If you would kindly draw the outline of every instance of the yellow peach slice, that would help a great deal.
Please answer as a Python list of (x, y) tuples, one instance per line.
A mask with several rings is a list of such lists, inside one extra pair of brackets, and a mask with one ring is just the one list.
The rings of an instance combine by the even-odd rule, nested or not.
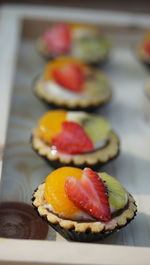
[(57, 169), (47, 176), (46, 180), (44, 197), (45, 197), (46, 202), (50, 204), (56, 213), (66, 218), (70, 218), (74, 216), (76, 213), (80, 211), (69, 199), (66, 194), (64, 188), (67, 177), (70, 176), (80, 179), (82, 174), (82, 170), (78, 168), (70, 167), (63, 167)]
[(78, 30), (82, 30), (87, 31), (92, 34), (96, 34), (98, 32), (98, 28), (96, 26), (88, 24), (80, 23), (71, 23), (69, 26), (71, 31), (74, 32)]
[(50, 143), (52, 138), (56, 135), (59, 134), (62, 128), (62, 122), (66, 121), (67, 111), (63, 110), (53, 110), (55, 111), (50, 111), (43, 115), (41, 119), (39, 120), (38, 125), (38, 132), (41, 138), (46, 142)]
[(56, 69), (57, 69), (66, 65), (67, 64), (74, 64), (83, 68), (83, 71), (89, 71), (89, 70), (88, 66), (81, 61), (77, 59), (71, 57), (67, 57), (68, 56), (64, 57), (60, 57), (47, 64), (44, 71), (44, 75), (43, 77), (45, 81), (47, 81), (53, 79), (53, 70)]

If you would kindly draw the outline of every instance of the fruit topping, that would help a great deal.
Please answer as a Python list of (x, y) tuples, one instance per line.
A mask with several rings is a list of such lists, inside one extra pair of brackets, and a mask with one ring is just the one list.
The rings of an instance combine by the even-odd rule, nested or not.
[(73, 203), (70, 199), (69, 201), (67, 194), (65, 192), (64, 187), (66, 180), (68, 176), (73, 176), (73, 177), (78, 179), (80, 178), (82, 174), (82, 170), (77, 168), (69, 167), (63, 167), (57, 169), (51, 173), (50, 173), (46, 179), (45, 187), (45, 191), (44, 195), (46, 202), (50, 204), (57, 213), (67, 218), (74, 216), (79, 210)]
[(106, 139), (110, 130), (110, 124), (107, 120), (102, 117), (95, 115), (89, 115), (89, 117), (84, 121), (82, 125), (85, 130), (85, 131), (92, 141), (95, 143), (104, 139)]
[(62, 123), (62, 129), (60, 133), (52, 138), (52, 142), (54, 146), (55, 145), (58, 151), (63, 153), (70, 154), (77, 154), (89, 151), (93, 151), (95, 149), (91, 140), (87, 135), (82, 127), (78, 123), (65, 121), (65, 122)]
[(67, 111), (67, 120), (69, 121), (73, 121), (79, 123), (84, 129), (86, 133), (92, 141), (94, 144), (94, 145), (98, 147), (98, 144), (102, 143), (100, 142), (107, 139), (110, 131), (111, 126), (109, 122), (104, 118), (98, 115), (89, 114), (85, 112), (79, 111), (81, 112), (73, 112), (69, 111), (68, 113)]
[(95, 62), (105, 57), (108, 53), (110, 49), (110, 44), (106, 38), (95, 36), (96, 37), (92, 36), (85, 35), (76, 42), (75, 43), (73, 47), (73, 54), (74, 54), (79, 58), (87, 62), (90, 60), (91, 62)]
[(69, 199), (73, 202), (75, 206), (84, 211), (95, 218), (96, 219), (101, 220), (107, 222), (111, 219), (110, 207), (109, 206), (108, 197), (106, 189), (102, 180), (97, 173), (92, 170), (89, 168), (85, 168), (82, 175), (80, 179), (75, 178), (70, 175), (67, 179), (65, 185), (65, 191)]
[(50, 111), (48, 112), (39, 120), (38, 125), (38, 131), (43, 140), (49, 143), (50, 143), (52, 138), (56, 135), (59, 134), (62, 128), (62, 121), (63, 123), (66, 119), (67, 112), (64, 110), (53, 110), (55, 111)]
[(73, 63), (69, 63), (65, 65), (53, 70), (53, 76), (56, 82), (62, 86), (63, 86), (63, 88), (67, 89), (74, 92), (80, 92), (82, 91), (84, 87), (83, 88), (84, 80), (84, 72), (82, 67)]
[(68, 25), (64, 23), (59, 23), (55, 25), (54, 25), (50, 28), (44, 33), (43, 39), (47, 46), (49, 50), (52, 54), (54, 54), (58, 55), (69, 51), (71, 44), (71, 35), (70, 30)]
[(111, 205), (117, 210), (121, 209), (125, 207), (128, 201), (128, 196), (126, 191), (122, 185), (120, 184), (118, 180), (105, 173), (101, 173), (100, 176), (103, 181), (105, 181), (105, 186), (106, 186), (108, 191), (109, 201), (110, 205)]
[(73, 167), (63, 167), (57, 169), (51, 173), (47, 176), (45, 186), (44, 197), (46, 201), (50, 206), (52, 211), (65, 218), (76, 218), (79, 216), (83, 216), (83, 212), (87, 214), (94, 219), (103, 221), (108, 222), (111, 218), (111, 213), (124, 208), (127, 204), (128, 200), (128, 194), (119, 182), (119, 181), (109, 175), (105, 173), (97, 173), (90, 169), (91, 168), (86, 168), (83, 170)]
[(53, 72), (55, 69), (59, 69), (64, 67), (64, 66), (72, 64), (79, 67), (81, 70), (82, 68), (83, 73), (86, 75), (88, 75), (90, 71), (90, 68), (85, 64), (81, 61), (77, 59), (67, 56), (62, 56), (54, 60), (49, 62), (46, 66), (44, 71), (44, 75), (43, 76), (45, 81), (48, 81), (55, 78), (53, 76)]

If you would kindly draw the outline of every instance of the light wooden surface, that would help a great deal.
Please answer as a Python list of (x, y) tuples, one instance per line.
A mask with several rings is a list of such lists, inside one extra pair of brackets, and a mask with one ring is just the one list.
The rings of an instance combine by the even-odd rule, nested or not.
[[(150, 118), (149, 114), (150, 108), (149, 102), (144, 94), (144, 85), (148, 75), (147, 73), (137, 60), (133, 51), (134, 44), (144, 32), (138, 29), (134, 35), (133, 26), (139, 27), (150, 26), (150, 19), (142, 16), (131, 16), (127, 14), (100, 13), (92, 11), (82, 12), (75, 10), (67, 12), (63, 9), (49, 9), (51, 10), (36, 8), (33, 10), (27, 7), (23, 10), (19, 7), (15, 8), (5, 8), (2, 12), (2, 16), (0, 32), (1, 32), (0, 47), (4, 51), (1, 55), (0, 65), (1, 89), (2, 97), (0, 97), (0, 119), (3, 130), (0, 131), (1, 146), (4, 145), (6, 137), (6, 128), (12, 84), (14, 88), (11, 113), (7, 138), (7, 143), (1, 185), (1, 199), (6, 200), (16, 200), (30, 202), (31, 195), (33, 190), (45, 177), (50, 170), (46, 164), (32, 152), (28, 141), (30, 136), (31, 128), (34, 127), (39, 116), (45, 111), (45, 107), (31, 94), (31, 87), (32, 79), (37, 72), (41, 71), (43, 63), (35, 52), (33, 39), (27, 39), (26, 34), (23, 39), (20, 36), (21, 29), (20, 26), (24, 16), (27, 19), (42, 19), (51, 18), (52, 19), (57, 17), (68, 20), (77, 20), (103, 24), (110, 23), (115, 24), (126, 25), (128, 29), (122, 33), (107, 31), (114, 43), (114, 47), (110, 60), (105, 69), (112, 83), (114, 90), (114, 97), (112, 102), (99, 112), (110, 119), (116, 132), (120, 135), (122, 146), (122, 151), (120, 157), (114, 162), (103, 169), (107, 171), (118, 178), (129, 191), (135, 196), (138, 205), (139, 213), (135, 221), (121, 232), (116, 234), (105, 240), (100, 244), (82, 244), (65, 242), (62, 238), (54, 234), (52, 239), (49, 233), (49, 239), (58, 241), (30, 241), (8, 240), (4, 239), (0, 241), (0, 260), (2, 265), (4, 261), (19, 261), (19, 265), (22, 261), (48, 263), (83, 264), (113, 264), (117, 265), (128, 264), (149, 264), (150, 256), (150, 238), (149, 234), (150, 216), (150, 193), (149, 189), (150, 155), (149, 143), (150, 123)], [(132, 26), (132, 30), (130, 31), (128, 26)], [(11, 38), (11, 45), (8, 44)], [(91, 255), (84, 255), (89, 252)], [(18, 58), (17, 66), (15, 63)]]

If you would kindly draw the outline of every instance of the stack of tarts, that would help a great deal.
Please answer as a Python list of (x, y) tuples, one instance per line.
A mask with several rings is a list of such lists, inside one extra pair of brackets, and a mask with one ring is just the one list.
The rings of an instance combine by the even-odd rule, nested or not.
[(41, 99), (45, 102), (56, 108), (78, 109), (83, 110), (96, 108), (110, 100), (112, 95), (112, 92), (110, 84), (105, 74), (101, 70), (91, 67), (79, 60), (74, 58), (68, 57), (60, 57), (52, 61), (47, 64), (42, 74), (37, 77), (34, 84), (34, 93)]
[(98, 173), (93, 171), (116, 157), (119, 153), (119, 139), (116, 133), (112, 130), (109, 122), (103, 117), (99, 115), (87, 112), (84, 110), (94, 109), (107, 102), (111, 99), (112, 94), (111, 87), (107, 78), (103, 72), (96, 68), (91, 67), (91, 64), (96, 64), (102, 62), (108, 55), (109, 46), (106, 40), (101, 36), (96, 28), (90, 26), (69, 24), (60, 23), (52, 26), (42, 35), (38, 42), (38, 50), (47, 58), (53, 58), (53, 60), (47, 64), (42, 74), (36, 79), (35, 83), (34, 92), (38, 97), (58, 109), (48, 111), (42, 116), (32, 133), (31, 140), (32, 148), (43, 158), (55, 167), (64, 166), (53, 171), (46, 179), (45, 183), (38, 186), (32, 197), (33, 205), (41, 217), (45, 219), (53, 228), (68, 240), (88, 242), (101, 239), (125, 226), (133, 219), (136, 214), (137, 208), (134, 200), (131, 194), (114, 178), (106, 173)]
[(50, 164), (55, 166), (62, 165), (71, 165), (83, 167), (90, 166), (94, 168), (102, 165), (113, 159), (118, 156), (119, 150), (119, 139), (115, 132), (112, 131), (110, 123), (104, 118), (102, 116), (81, 111), (53, 110), (43, 115), (39, 121), (36, 128), (33, 131), (31, 139), (33, 149), (41, 156), (47, 160)]
[(63, 167), (54, 171), (46, 178), (46, 182), (40, 185), (39, 185), (32, 198), (34, 206), (42, 218), (43, 218), (58, 232), (68, 240), (89, 242), (90, 241), (95, 241), (103, 238), (118, 230), (126, 225), (133, 219), (136, 214), (137, 208), (133, 198), (115, 178), (105, 173), (98, 173), (88, 168), (82, 170), (78, 168), (68, 167)]
[(107, 59), (111, 46), (110, 42), (99, 29), (95, 26), (75, 23), (53, 23), (41, 36), (37, 42), (37, 48), (40, 54), (46, 59), (53, 59), (60, 56), (68, 55), (81, 60), (87, 63), (95, 66), (104, 63)]

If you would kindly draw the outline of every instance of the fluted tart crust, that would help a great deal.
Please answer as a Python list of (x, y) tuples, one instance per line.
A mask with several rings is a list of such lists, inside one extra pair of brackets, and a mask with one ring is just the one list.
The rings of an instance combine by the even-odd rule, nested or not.
[(42, 140), (39, 135), (37, 129), (34, 129), (32, 133), (31, 142), (33, 149), (41, 156), (51, 163), (52, 162), (57, 162), (61, 164), (78, 166), (81, 167), (89, 166), (91, 167), (100, 166), (117, 157), (119, 153), (120, 149), (120, 142), (118, 137), (115, 132), (111, 131), (110, 132), (108, 136), (108, 141), (107, 141), (105, 146), (94, 151), (85, 153), (79, 154), (74, 155), (61, 153), (57, 151), (52, 149), (52, 147)]
[(55, 224), (57, 227), (59, 226), (63, 229), (74, 231), (78, 233), (83, 233), (87, 232), (88, 233), (90, 232), (95, 234), (98, 233), (103, 233), (104, 237), (110, 233), (119, 229), (123, 227), (133, 219), (136, 214), (137, 210), (137, 207), (134, 200), (132, 196), (128, 193), (128, 206), (122, 210), (122, 212), (118, 215), (114, 217), (108, 222), (106, 223), (101, 221), (81, 222), (71, 220), (67, 220), (60, 217), (54, 213), (48, 210), (46, 202), (44, 198), (44, 195), (45, 183), (39, 185), (33, 196), (32, 201), (33, 199), (33, 205), (36, 209), (41, 217), (42, 217), (47, 221), (55, 228)]
[(110, 86), (109, 85), (104, 88), (106, 89), (103, 89), (100, 95), (101, 96), (90, 97), (86, 97), (83, 95), (72, 101), (64, 98), (59, 95), (59, 96), (52, 94), (49, 90), (49, 94), (43, 87), (44, 87), (44, 82), (42, 77), (38, 77), (34, 85), (34, 92), (37, 97), (49, 104), (56, 105), (54, 106), (62, 107), (70, 109), (79, 109), (94, 108), (104, 104), (111, 100), (112, 96), (112, 90)]

